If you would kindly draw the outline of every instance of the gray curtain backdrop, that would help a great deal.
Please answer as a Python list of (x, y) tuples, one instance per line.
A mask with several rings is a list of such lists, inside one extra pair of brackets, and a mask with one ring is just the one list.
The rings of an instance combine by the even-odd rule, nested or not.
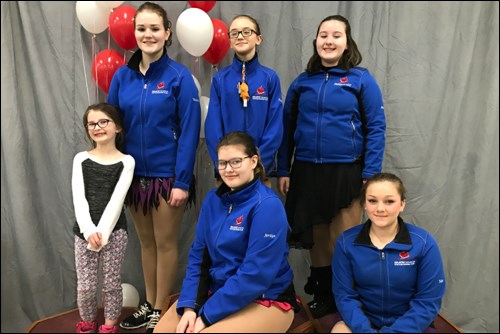
[[(401, 2), (397, 1), (363, 2), (336, 1), (322, 2), (280, 1), (273, 2), (219, 1), (208, 14), (229, 24), (235, 15), (244, 13), (255, 17), (260, 24), (264, 40), (258, 51), (261, 63), (276, 70), (280, 77), (284, 96), (293, 78), (303, 71), (312, 52), (312, 44), (319, 22), (328, 15), (341, 14), (350, 19), (353, 35), (363, 55), (362, 66), (367, 67), (378, 81), (383, 91), (387, 121), (387, 142), (383, 169), (401, 176), (409, 191), (404, 219), (431, 232), (437, 239), (444, 258), (447, 286), (442, 312), (466, 332), (499, 332), (499, 262), (498, 257), (499, 185), (499, 2)], [(73, 155), (87, 147), (81, 122), (82, 113), (89, 104), (105, 100), (105, 95), (97, 89), (90, 75), (90, 67), (95, 53), (110, 47), (130, 58), (131, 53), (118, 47), (105, 31), (94, 38), (80, 24), (76, 16), (75, 2), (1, 1), (1, 12), (1, 328), (2, 332), (22, 332), (35, 320), (76, 307), (76, 282), (72, 225), (75, 220), (71, 194), (71, 170)], [(196, 163), (198, 207), (185, 213), (180, 238), (180, 260), (176, 290), (180, 288), (184, 275), (188, 250), (192, 240), (200, 203), (213, 184), (212, 166), (204, 142), (201, 138)], [(171, 57), (187, 66), (201, 83), (203, 96), (209, 96), (211, 78), (217, 69), (230, 64), (233, 54), (231, 50), (218, 67), (214, 67), (202, 58), (196, 59), (181, 47), (175, 35), (175, 24), (180, 13), (190, 6), (184, 1), (159, 1), (167, 10), (174, 29), (174, 41), (168, 52)], [(130, 240), (123, 269), (123, 282), (133, 284), (144, 298), (139, 244), (133, 225), (129, 219)], [(290, 254), (298, 293), (302, 294), (310, 263), (307, 251), (292, 250)], [(125, 5), (139, 6), (142, 2), (126, 0)]]

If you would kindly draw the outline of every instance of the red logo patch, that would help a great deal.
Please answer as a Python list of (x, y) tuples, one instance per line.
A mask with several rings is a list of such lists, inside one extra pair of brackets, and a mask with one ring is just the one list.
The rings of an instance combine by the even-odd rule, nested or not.
[(257, 94), (260, 95), (264, 94), (265, 92), (264, 88), (261, 86), (257, 89)]
[(238, 225), (241, 224), (243, 220), (243, 215), (239, 217), (238, 217), (235, 222), (237, 226)]
[(158, 84), (157, 87), (159, 89), (163, 89), (165, 86), (164, 82), (162, 82)]
[(348, 81), (348, 77), (342, 77), (344, 78), (340, 78), (340, 83), (347, 83)]
[(399, 257), (400, 255), (400, 259), (404, 259), (409, 258), (410, 255), (409, 254), (407, 251), (402, 251), (401, 253), (400, 251)]

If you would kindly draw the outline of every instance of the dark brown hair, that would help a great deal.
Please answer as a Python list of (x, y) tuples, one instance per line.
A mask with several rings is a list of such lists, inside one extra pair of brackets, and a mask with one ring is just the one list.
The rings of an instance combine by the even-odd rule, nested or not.
[(241, 131), (234, 131), (225, 135), (220, 141), (217, 147), (217, 153), (221, 147), (226, 146), (241, 145), (244, 147), (244, 151), (246, 155), (251, 157), (257, 154), (258, 158), (257, 166), (255, 168), (254, 173), (255, 177), (259, 177), (262, 182), (265, 178), (265, 169), (261, 160), (260, 154), (258, 148), (255, 146), (253, 138), (245, 132)]
[(316, 72), (320, 70), (321, 66), (321, 59), (317, 51), (316, 44), (316, 40), (320, 30), (322, 24), (327, 21), (333, 20), (343, 22), (345, 25), (345, 29), (347, 41), (347, 47), (340, 59), (338, 65), (342, 69), (347, 70), (360, 64), (362, 60), (362, 56), (358, 49), (357, 45), (352, 36), (351, 31), (351, 27), (349, 21), (344, 17), (340, 15), (333, 15), (327, 17), (321, 21), (317, 29), (316, 37), (313, 41), (313, 54), (309, 60), (307, 66), (306, 71), (311, 74)]
[(146, 10), (155, 13), (163, 19), (163, 21), (164, 27), (166, 31), (170, 30), (170, 34), (168, 39), (165, 43), (166, 46), (170, 46), (172, 43), (172, 37), (173, 33), (171, 29), (171, 23), (168, 19), (168, 16), (166, 11), (164, 8), (157, 4), (152, 2), (145, 2), (138, 8), (134, 17), (134, 29), (135, 27), (135, 19), (139, 13)]
[(92, 147), (95, 148), (96, 144), (94, 140), (93, 141), (87, 129), (88, 116), (91, 111), (98, 111), (102, 112), (108, 116), (114, 123), (117, 129), (122, 130), (116, 134), (115, 141), (115, 145), (118, 150), (124, 153), (124, 133), (123, 116), (121, 112), (118, 108), (113, 105), (106, 103), (98, 103), (89, 106), (86, 110), (83, 116), (83, 125), (85, 129), (87, 137), (90, 141), (92, 143)]
[(367, 189), (370, 185), (374, 183), (387, 181), (395, 184), (402, 201), (406, 200), (406, 190), (403, 183), (401, 179), (395, 175), (391, 173), (385, 173), (381, 172), (383, 173), (378, 173), (374, 175), (370, 178), (365, 183), (362, 188), (360, 201), (363, 206), (366, 200), (366, 195)]

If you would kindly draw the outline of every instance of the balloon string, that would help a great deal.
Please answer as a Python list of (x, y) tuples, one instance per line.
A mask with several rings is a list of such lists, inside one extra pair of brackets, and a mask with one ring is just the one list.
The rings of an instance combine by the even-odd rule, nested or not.
[[(94, 103), (97, 103), (98, 101), (98, 82), (97, 69), (98, 65), (96, 62), (95, 67), (95, 74), (94, 72), (95, 77), (95, 81), (96, 82), (92, 81), (92, 91), (95, 92), (94, 97), (93, 95), (94, 101), (93, 99)], [(96, 56), (95, 40), (96, 36), (94, 33), (92, 36), (91, 48), (92, 52), (92, 59), (95, 60)]]
[(85, 85), (87, 93), (88, 105), (90, 105), (90, 96), (89, 87), (86, 69), (85, 62), (85, 60), (83, 48), (83, 43), (81, 35), (81, 30), (79, 35), (80, 39), (81, 51), (82, 58), (83, 74), (84, 72)]
[(197, 66), (195, 65), (199, 64), (199, 57), (195, 57), (193, 65), (193, 75), (197, 76), (196, 75), (197, 71)]
[[(110, 49), (110, 34), (109, 23), (108, 25), (108, 47), (106, 48)], [(112, 10), (111, 11), (112, 13)]]

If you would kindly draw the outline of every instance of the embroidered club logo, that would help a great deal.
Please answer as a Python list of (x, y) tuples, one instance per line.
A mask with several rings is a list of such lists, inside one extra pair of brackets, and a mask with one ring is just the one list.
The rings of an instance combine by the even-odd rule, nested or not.
[(243, 215), (239, 216), (241, 217), (236, 218), (236, 219), (233, 225), (232, 225), (228, 228), (232, 231), (238, 231), (240, 232), (244, 231), (244, 225), (242, 225), (243, 219)]
[(348, 83), (348, 77), (342, 77), (344, 78), (340, 78), (340, 83)]
[(256, 90), (258, 91), (256, 91), (258, 95), (261, 95), (265, 93), (265, 91), (263, 87), (261, 86)]
[(406, 259), (410, 257), (410, 255), (407, 251), (403, 251), (399, 253), (399, 256), (401, 260)]
[(164, 82), (162, 82), (158, 84), (157, 87), (159, 89), (163, 89), (165, 86)]

